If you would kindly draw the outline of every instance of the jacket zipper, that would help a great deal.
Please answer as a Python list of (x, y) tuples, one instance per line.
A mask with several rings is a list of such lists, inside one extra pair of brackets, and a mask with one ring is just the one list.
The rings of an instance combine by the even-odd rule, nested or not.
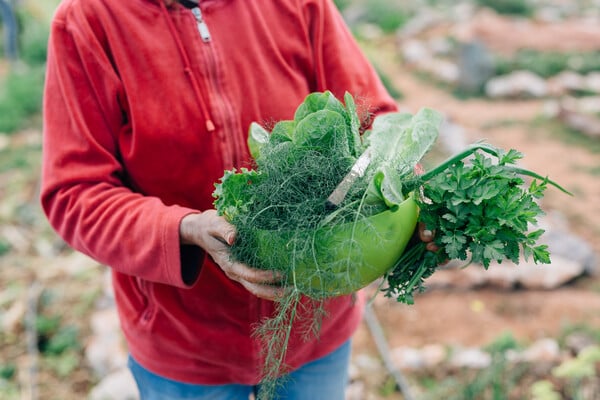
[(210, 41), (211, 39), (210, 31), (209, 31), (208, 27), (203, 19), (202, 13), (200, 8), (199, 7), (195, 7), (191, 9), (191, 10), (196, 20), (198, 30), (202, 39), (205, 43)]
[[(211, 47), (207, 53), (207, 66), (209, 79), (216, 93), (221, 93), (221, 95), (211, 97), (218, 101), (223, 119), (226, 124), (230, 125), (228, 115), (232, 115), (233, 111), (227, 101), (223, 99), (224, 93), (219, 82), (217, 62), (215, 55)], [(229, 139), (222, 137), (222, 145), (227, 149), (224, 153), (224, 160), (227, 168), (231, 168), (239, 163), (240, 145), (234, 134)], [(204, 43), (210, 45), (212, 37), (203, 16), (200, 7), (193, 7), (191, 11), (196, 21), (198, 31)], [(238, 129), (233, 126), (225, 127), (234, 133)], [(222, 129), (220, 134), (223, 135)]]

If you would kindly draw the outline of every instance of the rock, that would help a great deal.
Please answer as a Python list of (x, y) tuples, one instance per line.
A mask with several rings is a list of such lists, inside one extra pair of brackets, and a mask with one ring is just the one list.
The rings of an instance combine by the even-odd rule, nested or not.
[[(0, 235), (4, 240), (10, 244), (11, 248), (18, 252), (23, 253), (27, 253), (29, 249), (30, 245), (30, 236), (28, 231), (22, 227), (17, 225), (4, 224), (4, 225), (0, 231)], [(14, 204), (14, 210), (19, 205)]]
[(11, 142), (10, 140), (10, 136), (8, 134), (0, 132), (0, 151), (7, 149)]
[(559, 345), (557, 341), (551, 338), (544, 338), (546, 339), (541, 339), (535, 342), (524, 351), (521, 355), (521, 360), (532, 363), (541, 363), (552, 364), (560, 362), (561, 358), (561, 353)]
[(543, 237), (544, 243), (546, 243), (551, 254), (551, 261), (560, 261), (555, 257), (561, 257), (562, 260), (567, 259), (580, 265), (582, 269), (582, 274), (595, 275), (597, 266), (597, 259), (594, 250), (591, 245), (572, 233), (565, 227), (561, 228), (557, 226), (556, 218), (549, 227), (545, 227), (545, 232)]
[(365, 383), (361, 381), (353, 381), (347, 386), (345, 396), (345, 400), (362, 400), (366, 398), (366, 390)]
[(585, 86), (585, 80), (584, 76), (572, 71), (564, 71), (548, 79), (547, 83), (549, 93), (556, 96), (560, 96), (572, 92), (576, 92), (584, 90)]
[(27, 309), (25, 299), (16, 299), (7, 311), (0, 315), (2, 330), (1, 332), (4, 334), (10, 333), (11, 334), (16, 334), (21, 327), (22, 327)]
[(432, 56), (428, 48), (425, 43), (419, 40), (414, 39), (410, 39), (405, 41), (401, 45), (401, 53), (404, 61), (409, 64), (415, 64), (420, 65), (432, 58)]
[(90, 392), (87, 400), (135, 400), (139, 399), (139, 393), (134, 379), (128, 368), (122, 368), (110, 374), (100, 381)]
[(99, 376), (103, 376), (112, 371), (126, 366), (128, 354), (121, 332), (118, 317), (114, 309), (106, 309), (94, 313), (91, 318), (91, 323), (92, 333), (85, 349), (85, 356), (87, 361), (92, 368)]
[(367, 354), (358, 354), (355, 358), (354, 362), (357, 367), (362, 370), (371, 371), (376, 371), (381, 369), (382, 365), (379, 359), (374, 357)]
[(468, 348), (464, 349), (456, 349), (454, 353), (451, 356), (449, 362), (449, 366), (456, 368), (463, 368), (482, 369), (486, 368), (490, 365), (492, 360), (491, 355), (484, 351), (480, 349), (476, 348)]
[(575, 356), (581, 352), (584, 349), (590, 346), (596, 345), (594, 338), (589, 335), (582, 332), (576, 332), (568, 335), (565, 339), (565, 347)]
[(446, 266), (443, 268), (437, 270), (431, 277), (427, 278), (425, 285), (428, 289), (435, 288), (454, 288), (464, 290), (474, 289), (483, 285), (486, 281), (486, 275), (479, 272), (479, 266), (470, 266), (466, 268), (460, 268), (464, 262), (457, 262), (453, 260), (450, 267)]
[(460, 73), (460, 69), (457, 64), (451, 61), (445, 59), (437, 58), (432, 58), (426, 62), (419, 65), (419, 69), (432, 75), (435, 80), (442, 82), (451, 84), (455, 84), (459, 79)]
[(557, 118), (571, 128), (576, 130), (587, 136), (594, 138), (600, 138), (600, 118), (591, 114), (587, 114), (572, 110), (562, 107), (559, 111)]
[(439, 344), (432, 344), (422, 347), (421, 352), (422, 356), (425, 367), (430, 368), (434, 368), (442, 364), (446, 359), (448, 355), (447, 349), (443, 345)]
[(360, 378), (360, 369), (352, 362), (351, 362), (348, 368), (348, 377), (350, 381), (354, 381)]
[(393, 364), (400, 370), (408, 370), (415, 371), (423, 369), (425, 366), (425, 359), (422, 353), (419, 349), (408, 347), (398, 347), (391, 350), (391, 354), (390, 354)]
[(520, 264), (519, 266), (510, 261), (506, 260), (501, 263), (492, 262), (486, 271), (483, 267), (474, 265), (473, 268), (477, 268), (480, 274), (483, 274), (485, 278), (485, 284), (491, 286), (507, 290), (514, 288), (518, 282)]
[(527, 97), (545, 97), (548, 93), (546, 81), (536, 74), (525, 70), (519, 70), (506, 75), (493, 78), (488, 81), (485, 86), (485, 93), (492, 98), (504, 98)]
[(592, 72), (588, 74), (587, 74), (585, 78), (584, 89), (591, 92), (600, 94), (600, 72)]
[(475, 40), (460, 44), (458, 59), (458, 66), (459, 70), (458, 85), (460, 89), (468, 93), (478, 93), (484, 86), (487, 81), (493, 76), (495, 67), (493, 58), (483, 43), (479, 41)]
[(524, 288), (531, 289), (554, 289), (567, 283), (584, 274), (585, 270), (584, 266), (577, 262), (560, 256), (556, 254), (552, 254), (552, 263), (547, 265), (539, 264), (534, 264), (533, 260), (525, 261), (521, 261), (518, 267), (518, 281)]
[(423, 9), (415, 16), (410, 19), (398, 32), (399, 38), (408, 38), (413, 37), (427, 30), (444, 21), (443, 17), (434, 11), (430, 9)]

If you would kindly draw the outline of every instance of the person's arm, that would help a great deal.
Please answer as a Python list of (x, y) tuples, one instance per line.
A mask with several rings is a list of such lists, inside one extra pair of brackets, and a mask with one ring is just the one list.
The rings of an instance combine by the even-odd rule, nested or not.
[[(49, 43), (44, 101), (44, 130), (41, 204), (52, 226), (70, 246), (119, 271), (148, 280), (186, 288), (190, 281), (185, 282), (181, 259), (188, 259), (191, 270), (185, 272), (187, 276), (196, 277), (202, 255), (198, 250), (181, 253), (179, 226), (183, 216), (199, 211), (174, 205), (168, 207), (159, 198), (144, 196), (131, 190), (125, 183), (126, 175), (120, 162), (117, 140), (123, 125), (122, 105), (125, 99), (121, 82), (100, 42), (92, 33), (87, 21), (67, 26), (68, 10), (62, 9), (53, 22)], [(83, 18), (79, 15), (72, 18)]]

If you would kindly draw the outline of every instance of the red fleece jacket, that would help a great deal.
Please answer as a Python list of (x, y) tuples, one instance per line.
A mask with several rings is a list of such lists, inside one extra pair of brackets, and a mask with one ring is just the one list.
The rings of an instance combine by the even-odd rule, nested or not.
[[(199, 249), (179, 245), (179, 223), (186, 214), (212, 208), (214, 184), (226, 169), (251, 165), (245, 137), (252, 120), (268, 124), (291, 117), (308, 92), (330, 90), (341, 99), (346, 90), (378, 111), (393, 111), (396, 107), (358, 47), (330, 0), (298, 0), (256, 1), (241, 0), (201, 1), (201, 9), (210, 37), (202, 38), (194, 13), (176, 3), (167, 9), (155, 0), (64, 0), (54, 16), (49, 44), (44, 107), (43, 169), (41, 203), (53, 227), (74, 248), (112, 268), (115, 294), (122, 327), (133, 357), (151, 371), (175, 380), (201, 384), (258, 383), (263, 362), (258, 341), (252, 338), (253, 325), (273, 312), (273, 303), (256, 298), (228, 277)], [(294, 368), (331, 351), (350, 337), (361, 320), (361, 302), (346, 296), (327, 301), (327, 312), (318, 340), (304, 341), (296, 331), (288, 350), (287, 363)], [(193, 271), (186, 284), (181, 271)]]

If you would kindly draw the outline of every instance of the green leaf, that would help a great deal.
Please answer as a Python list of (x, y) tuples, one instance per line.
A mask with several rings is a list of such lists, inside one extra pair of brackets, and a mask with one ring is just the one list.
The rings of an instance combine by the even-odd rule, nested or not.
[(350, 93), (346, 92), (344, 96), (344, 101), (347, 111), (347, 122), (349, 126), (348, 135), (348, 141), (350, 149), (352, 156), (357, 157), (362, 153), (363, 149), (362, 143), (360, 135), (360, 122), (359, 117), (357, 113), (356, 105), (352, 96)]
[(294, 120), (298, 123), (308, 116), (318, 111), (325, 110), (336, 112), (345, 119), (347, 112), (343, 104), (329, 91), (319, 92), (312, 93), (307, 96), (302, 104), (300, 104), (295, 113)]
[(247, 140), (250, 153), (253, 158), (256, 159), (259, 157), (261, 149), (265, 144), (269, 142), (269, 132), (256, 122), (252, 122), (249, 129), (248, 139)]
[(337, 154), (344, 154), (350, 157), (350, 151), (346, 131), (347, 127), (346, 122), (343, 116), (335, 112), (328, 110), (321, 110), (308, 115), (297, 124), (293, 141), (296, 147), (310, 147), (322, 152), (340, 152)]
[(380, 184), (379, 189), (381, 196), (386, 205), (390, 209), (406, 200), (402, 192), (402, 184), (401, 186), (402, 179), (398, 172), (392, 169), (380, 170), (382, 177), (379, 181)]
[(467, 243), (467, 239), (464, 235), (457, 233), (453, 233), (455, 234), (448, 235), (441, 238), (441, 242), (444, 244), (444, 248), (450, 259), (466, 259), (465, 244)]
[(236, 174), (236, 170), (226, 171), (220, 182), (215, 184), (215, 191), (212, 193), (215, 198), (214, 205), (218, 215), (224, 216), (228, 221), (232, 221), (239, 213), (243, 213), (247, 211), (249, 205), (253, 202), (253, 198), (249, 190), (250, 185), (258, 183), (262, 177), (258, 172), (242, 168), (240, 172)]
[(389, 113), (381, 115), (375, 118), (368, 138), (370, 146), (374, 149), (373, 153), (379, 156), (382, 164), (388, 163), (398, 170), (402, 175), (412, 173), (416, 165), (433, 145), (437, 139), (443, 118), (441, 114), (425, 107), (413, 116), (406, 113)]
[(292, 120), (288, 121), (281, 121), (276, 124), (272, 130), (270, 136), (269, 141), (271, 145), (276, 145), (280, 143), (292, 141), (293, 139), (296, 126), (296, 122)]

